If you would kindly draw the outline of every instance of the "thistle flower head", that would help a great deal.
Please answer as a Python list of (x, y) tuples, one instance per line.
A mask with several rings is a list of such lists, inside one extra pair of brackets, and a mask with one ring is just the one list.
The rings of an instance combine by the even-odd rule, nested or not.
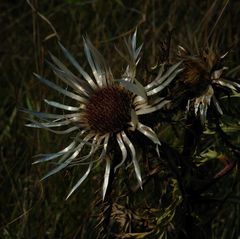
[[(115, 79), (110, 69), (101, 55), (88, 39), (84, 39), (84, 46), (85, 54), (92, 71), (92, 77), (87, 73), (67, 50), (60, 43), (60, 46), (65, 56), (76, 69), (81, 77), (73, 73), (59, 60), (55, 56), (51, 55), (53, 63), (48, 63), (57, 77), (69, 86), (72, 90), (65, 89), (37, 74), (35, 74), (38, 80), (62, 94), (75, 101), (75, 106), (66, 105), (59, 102), (44, 100), (48, 105), (64, 110), (64, 114), (56, 114), (27, 111), (38, 119), (33, 121), (27, 126), (47, 129), (58, 134), (70, 134), (74, 136), (73, 140), (67, 147), (56, 153), (43, 155), (35, 163), (58, 160), (58, 167), (49, 172), (44, 178), (54, 174), (67, 166), (79, 164), (88, 164), (88, 169), (68, 194), (67, 198), (79, 187), (88, 176), (92, 168), (95, 161), (99, 162), (103, 160), (106, 164), (103, 187), (103, 199), (106, 192), (109, 180), (111, 162), (108, 156), (110, 143), (115, 138), (122, 155), (120, 162), (116, 165), (115, 170), (124, 164), (127, 159), (132, 161), (138, 182), (142, 188), (142, 179), (138, 160), (135, 148), (128, 135), (133, 131), (138, 131), (153, 142), (157, 147), (161, 144), (155, 132), (149, 127), (140, 122), (141, 115), (151, 113), (160, 109), (170, 101), (159, 97), (158, 93), (162, 91), (175, 77), (180, 72), (179, 63), (165, 71), (163, 65), (158, 75), (154, 81), (145, 86), (139, 83), (136, 78), (136, 70), (140, 57), (141, 46), (137, 48), (136, 39), (136, 31), (131, 38), (125, 41), (128, 53), (129, 62), (124, 73), (119, 79)], [(61, 128), (61, 130), (54, 130), (54, 128)]]
[(223, 65), (223, 59), (227, 56), (228, 52), (220, 56), (211, 49), (209, 49), (204, 51), (198, 55), (190, 55), (184, 47), (179, 46), (179, 50), (178, 52), (181, 60), (183, 60), (184, 69), (180, 78), (180, 80), (183, 84), (185, 88), (189, 90), (189, 98), (187, 110), (189, 110), (189, 106), (193, 105), (194, 111), (196, 116), (200, 116), (201, 121), (204, 126), (207, 116), (207, 110), (212, 101), (214, 105), (221, 116), (223, 112), (216, 97), (214, 93), (214, 89), (216, 85), (228, 88), (234, 91), (240, 90), (240, 84), (226, 78), (225, 71), (229, 68)]

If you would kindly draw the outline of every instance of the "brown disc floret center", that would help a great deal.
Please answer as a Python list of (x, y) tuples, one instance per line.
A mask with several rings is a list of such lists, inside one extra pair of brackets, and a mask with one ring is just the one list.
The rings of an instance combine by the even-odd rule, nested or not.
[(189, 88), (190, 92), (192, 92), (194, 96), (194, 97), (200, 95), (205, 91), (206, 91), (211, 83), (211, 77), (207, 66), (205, 62), (203, 62), (200, 58), (198, 59), (192, 60), (188, 60), (184, 62), (183, 79), (185, 85)]
[(89, 125), (91, 129), (102, 133), (113, 132), (115, 133), (124, 129), (131, 118), (130, 114), (131, 110), (131, 99), (129, 94), (123, 89), (117, 86), (112, 86), (110, 87), (103, 88), (94, 92), (89, 101), (86, 107), (86, 118)]

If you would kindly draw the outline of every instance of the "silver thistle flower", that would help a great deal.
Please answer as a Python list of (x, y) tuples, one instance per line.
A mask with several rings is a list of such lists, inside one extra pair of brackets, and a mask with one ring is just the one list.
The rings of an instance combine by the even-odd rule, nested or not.
[(217, 55), (212, 49), (208, 49), (208, 51), (204, 51), (201, 55), (193, 56), (189, 55), (186, 49), (179, 45), (179, 55), (183, 61), (184, 68), (182, 77), (182, 81), (187, 89), (193, 92), (194, 96), (188, 100), (187, 109), (187, 113), (190, 109), (191, 105), (193, 106), (195, 115), (200, 117), (202, 125), (206, 124), (208, 108), (212, 102), (213, 104), (220, 115), (223, 115), (223, 112), (217, 99), (215, 95), (214, 88), (216, 86), (220, 86), (225, 87), (234, 91), (240, 91), (240, 84), (231, 80), (226, 79), (224, 72), (229, 68), (222, 65), (223, 59), (227, 56), (228, 52), (220, 56)]
[[(149, 127), (143, 124), (139, 120), (139, 116), (145, 114), (151, 113), (160, 109), (169, 102), (163, 98), (159, 98), (157, 94), (165, 88), (175, 77), (182, 70), (178, 68), (180, 63), (173, 66), (165, 72), (163, 65), (155, 80), (144, 87), (136, 79), (136, 67), (140, 59), (139, 54), (142, 48), (136, 46), (136, 31), (126, 42), (130, 61), (123, 76), (119, 80), (114, 79), (111, 69), (107, 66), (102, 56), (88, 39), (84, 39), (84, 48), (87, 59), (92, 71), (94, 79), (83, 69), (69, 52), (60, 44), (60, 46), (65, 56), (77, 70), (81, 77), (74, 74), (61, 62), (55, 56), (51, 55), (53, 63), (49, 63), (56, 76), (74, 90), (72, 91), (66, 90), (52, 82), (37, 74), (34, 74), (38, 80), (62, 94), (76, 101), (76, 106), (70, 106), (58, 102), (45, 100), (48, 105), (61, 109), (70, 113), (56, 114), (27, 111), (39, 120), (32, 120), (27, 126), (46, 129), (57, 134), (71, 134), (76, 131), (73, 141), (65, 148), (56, 153), (48, 154), (40, 154), (41, 158), (34, 163), (47, 162), (53, 160), (57, 160), (58, 166), (42, 178), (44, 179), (71, 165), (88, 164), (88, 169), (71, 190), (68, 195), (67, 198), (79, 187), (88, 176), (95, 162), (105, 161), (106, 163), (103, 187), (103, 199), (104, 199), (109, 181), (110, 167), (110, 159), (108, 156), (108, 146), (110, 141), (115, 137), (122, 154), (122, 159), (115, 169), (119, 168), (126, 160), (130, 152), (130, 158), (133, 163), (138, 183), (142, 188), (142, 179), (138, 159), (137, 159), (135, 147), (127, 135), (129, 131), (139, 131), (153, 142), (157, 147), (161, 144), (155, 132)], [(53, 128), (61, 128), (66, 126), (69, 128), (55, 131)], [(86, 155), (82, 155), (85, 149), (89, 150)], [(97, 160), (93, 160), (94, 156), (97, 156)]]

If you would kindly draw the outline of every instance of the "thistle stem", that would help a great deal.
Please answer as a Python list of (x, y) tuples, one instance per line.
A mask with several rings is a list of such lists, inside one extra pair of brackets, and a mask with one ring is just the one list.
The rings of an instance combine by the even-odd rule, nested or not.
[(98, 238), (105, 239), (110, 239), (112, 238), (111, 233), (111, 228), (110, 224), (111, 218), (112, 208), (113, 202), (112, 195), (113, 187), (115, 176), (116, 175), (114, 171), (115, 165), (116, 167), (116, 162), (115, 157), (112, 157), (110, 169), (109, 181), (106, 192), (104, 200), (102, 206), (102, 211), (100, 221), (100, 228), (101, 226), (99, 233)]

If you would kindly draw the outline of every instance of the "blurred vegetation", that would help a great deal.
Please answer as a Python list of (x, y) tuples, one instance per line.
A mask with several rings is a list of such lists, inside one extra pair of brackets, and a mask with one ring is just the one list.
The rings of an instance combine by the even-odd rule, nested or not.
[[(141, 165), (144, 178), (144, 188), (142, 192), (137, 186), (131, 169), (121, 169), (112, 184), (111, 204), (106, 206), (101, 200), (101, 189), (104, 168), (97, 168), (73, 196), (67, 202), (65, 198), (76, 178), (83, 169), (79, 167), (70, 168), (44, 181), (38, 181), (52, 166), (52, 164), (32, 165), (34, 155), (40, 153), (55, 152), (66, 143), (62, 137), (40, 130), (25, 128), (26, 116), (19, 110), (23, 107), (36, 110), (48, 111), (47, 107), (43, 103), (43, 99), (56, 96), (56, 93), (41, 84), (33, 77), (32, 72), (49, 77), (50, 71), (45, 62), (49, 57), (48, 50), (61, 58), (60, 50), (57, 43), (58, 39), (69, 49), (85, 68), (87, 64), (83, 52), (82, 36), (87, 34), (109, 63), (116, 75), (124, 70), (124, 63), (114, 49), (115, 45), (121, 47), (122, 38), (129, 35), (138, 27), (139, 42), (144, 42), (143, 52), (139, 73), (140, 81), (147, 82), (154, 73), (154, 67), (167, 59), (173, 59), (179, 43), (193, 54), (210, 42), (221, 54), (231, 49), (225, 65), (235, 70), (229, 73), (231, 77), (239, 79), (239, 67), (240, 49), (239, 44), (240, 0), (226, 1), (188, 1), (180, 0), (168, 1), (76, 0), (57, 1), (53, 0), (23, 0), (13, 1), (2, 0), (0, 4), (0, 37), (1, 41), (0, 50), (1, 87), (0, 102), (0, 157), (1, 161), (0, 174), (0, 238), (8, 239), (23, 238), (132, 238), (185, 238), (238, 239), (240, 235), (240, 179), (239, 175), (240, 137), (240, 103), (239, 92), (230, 97), (228, 92), (221, 91), (218, 95), (225, 114), (220, 118), (211, 113), (207, 128), (201, 129), (198, 121), (190, 116), (186, 121), (183, 107), (164, 115), (160, 114), (152, 121), (152, 125), (158, 129), (161, 142), (161, 159), (156, 158), (152, 147), (144, 147)], [(154, 121), (161, 121), (160, 126)], [(138, 144), (146, 145), (146, 141)]]

